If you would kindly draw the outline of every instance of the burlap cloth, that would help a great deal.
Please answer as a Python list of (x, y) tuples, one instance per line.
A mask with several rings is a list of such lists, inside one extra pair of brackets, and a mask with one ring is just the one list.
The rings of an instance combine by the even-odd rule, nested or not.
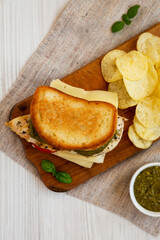
[[(33, 166), (29, 161), (25, 159), (23, 148), (18, 137), (4, 126), (4, 122), (8, 120), (9, 113), (13, 105), (34, 93), (35, 89), (40, 85), (49, 85), (49, 78), (62, 78), (72, 72), (88, 63), (113, 48), (155, 24), (160, 20), (160, 13), (159, 0), (146, 0), (140, 1), (141, 7), (138, 14), (131, 25), (115, 35), (111, 33), (110, 28), (113, 22), (120, 19), (123, 13), (125, 13), (129, 7), (137, 3), (137, 1), (131, 0), (71, 0), (65, 9), (63, 13), (44, 40), (29, 60), (12, 88), (0, 104), (0, 150), (26, 169), (34, 174), (37, 174)], [(149, 217), (142, 214), (133, 206), (129, 196), (128, 186), (132, 175), (136, 169), (147, 162), (160, 161), (160, 140), (147, 150), (140, 153), (125, 161), (102, 174), (97, 176), (68, 193), (68, 194), (89, 202), (124, 217), (147, 232), (157, 236), (160, 231), (160, 218)]]

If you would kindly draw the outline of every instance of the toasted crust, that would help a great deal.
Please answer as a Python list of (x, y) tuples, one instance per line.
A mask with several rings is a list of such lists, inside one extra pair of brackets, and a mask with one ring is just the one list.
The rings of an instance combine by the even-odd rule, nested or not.
[(37, 88), (32, 101), (30, 111), (32, 122), (38, 134), (48, 143), (58, 149), (70, 150), (75, 149), (84, 149), (93, 148), (98, 145), (100, 145), (111, 139), (114, 134), (116, 130), (117, 122), (117, 109), (113, 105), (109, 103), (93, 101), (89, 101), (74, 97), (67, 94), (61, 92), (51, 87), (42, 86)]

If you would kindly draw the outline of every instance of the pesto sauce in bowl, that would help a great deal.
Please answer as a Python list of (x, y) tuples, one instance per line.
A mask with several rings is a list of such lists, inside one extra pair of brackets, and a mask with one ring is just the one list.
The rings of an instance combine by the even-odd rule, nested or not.
[(134, 187), (134, 194), (137, 202), (144, 208), (150, 211), (156, 212), (160, 212), (160, 166), (152, 166), (145, 169), (139, 173), (135, 180)]

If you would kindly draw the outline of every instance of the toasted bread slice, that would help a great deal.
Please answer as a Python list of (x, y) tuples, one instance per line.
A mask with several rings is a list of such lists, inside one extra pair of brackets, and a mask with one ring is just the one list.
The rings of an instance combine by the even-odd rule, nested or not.
[(117, 124), (117, 111), (116, 107), (109, 103), (103, 102), (93, 101), (89, 101), (71, 96), (51, 87), (42, 86), (37, 88), (32, 101), (30, 111), (32, 122), (38, 134), (48, 143), (58, 149), (70, 150), (75, 149), (86, 149), (91, 148), (104, 143), (112, 138), (116, 130)]

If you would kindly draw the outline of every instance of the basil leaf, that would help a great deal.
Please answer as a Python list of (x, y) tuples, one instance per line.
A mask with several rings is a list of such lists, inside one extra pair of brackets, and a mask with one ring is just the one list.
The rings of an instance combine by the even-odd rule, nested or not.
[(68, 184), (72, 182), (72, 178), (71, 177), (68, 173), (64, 172), (56, 172), (56, 179), (60, 182)]
[(124, 25), (124, 22), (120, 21), (118, 21), (113, 24), (111, 29), (113, 33), (117, 32), (123, 29)]
[(47, 160), (42, 160), (41, 165), (42, 169), (46, 172), (53, 173), (53, 175), (54, 177), (56, 173), (56, 169), (54, 165), (51, 161)]
[(126, 25), (130, 25), (131, 24), (131, 20), (128, 18), (127, 14), (123, 14), (122, 17), (123, 22), (124, 21)]
[(134, 18), (137, 14), (138, 10), (140, 6), (141, 5), (135, 5), (130, 8), (129, 9), (127, 13), (127, 15), (129, 19)]

